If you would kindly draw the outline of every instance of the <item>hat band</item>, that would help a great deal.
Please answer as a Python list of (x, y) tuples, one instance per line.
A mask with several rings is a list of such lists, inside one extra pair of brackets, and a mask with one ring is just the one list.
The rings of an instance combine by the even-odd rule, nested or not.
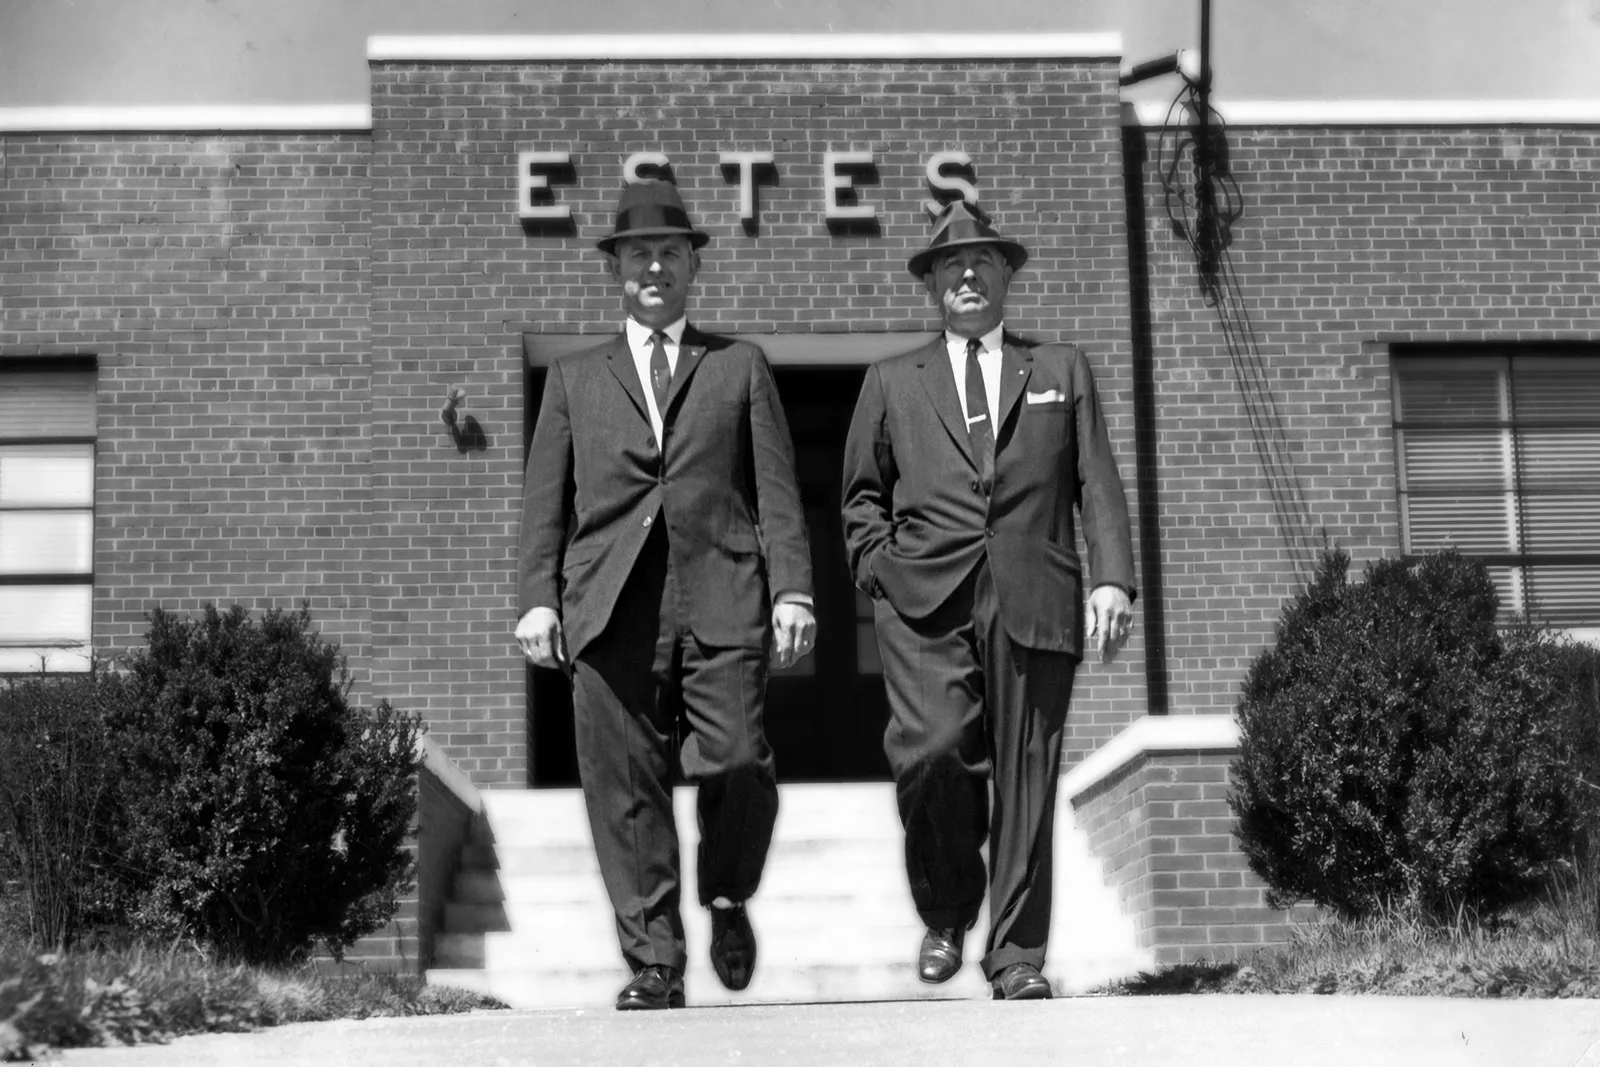
[(614, 234), (619, 235), (633, 231), (647, 229), (670, 228), (691, 232), (693, 228), (685, 210), (669, 205), (644, 205), (623, 210), (618, 214)]

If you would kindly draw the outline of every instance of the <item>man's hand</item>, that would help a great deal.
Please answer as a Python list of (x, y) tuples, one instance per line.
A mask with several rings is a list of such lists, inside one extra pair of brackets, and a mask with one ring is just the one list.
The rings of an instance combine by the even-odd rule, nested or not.
[(815, 640), (816, 625), (812, 610), (802, 603), (790, 601), (777, 603), (773, 609), (772, 622), (774, 637), (774, 659), (778, 669), (786, 668), (811, 651)]
[(515, 636), (525, 656), (536, 666), (560, 669), (565, 669), (568, 664), (567, 652), (560, 618), (555, 610), (544, 607), (536, 607), (527, 612), (519, 621), (515, 630)]
[(1133, 622), (1130, 597), (1119, 586), (1104, 584), (1093, 589), (1089, 599), (1090, 618), (1088, 636), (1097, 639), (1096, 646), (1101, 663), (1108, 663), (1114, 660), (1128, 637)]

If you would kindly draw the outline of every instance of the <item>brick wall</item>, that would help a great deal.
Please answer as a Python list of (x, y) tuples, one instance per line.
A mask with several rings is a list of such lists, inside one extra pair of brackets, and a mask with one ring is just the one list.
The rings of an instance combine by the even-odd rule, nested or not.
[[(1139, 947), (1152, 949), (1156, 964), (1235, 960), (1265, 945), (1289, 940), (1291, 914), (1265, 906), (1265, 886), (1249, 869), (1233, 832), (1233, 820), (1227, 801), (1232, 752), (1164, 752), (1143, 754), (1072, 799), (1077, 825), (1089, 836), (1092, 853), (1104, 862), (1108, 883), (1116, 887), (1126, 910), (1135, 918)], [(1309, 909), (1294, 909), (1294, 919), (1310, 918)]]
[(344, 647), (359, 682), (364, 676), (368, 633), (365, 549), (369, 487), (367, 148), (365, 135), (322, 135), (13, 134), (0, 137), (0, 356), (75, 353), (96, 355), (100, 372), (96, 502), (94, 634), (98, 652), (114, 652), (140, 642), (151, 606), (190, 612), (206, 602), (290, 607), (307, 598), (321, 632)]
[(1348, 549), (1357, 566), (1400, 549), (1386, 344), (1402, 341), (1600, 340), (1600, 278), (1593, 252), (1600, 243), (1600, 132), (1593, 129), (1228, 129), (1229, 159), (1244, 201), (1230, 253), (1238, 300), (1257, 341), (1231, 355), (1215, 310), (1203, 304), (1189, 250), (1173, 232), (1163, 208), (1155, 130), (1133, 139), (1148, 153), (1142, 171), (1154, 386), (1154, 447), (1171, 708), (1177, 713), (1231, 711), (1247, 663), (1268, 643), (1283, 602), (1296, 592), (1323, 537)]
[[(512, 641), (522, 430), (521, 333), (608, 333), (618, 328), (618, 300), (592, 242), (609, 231), (624, 156), (643, 149), (664, 152), (697, 223), (712, 235), (690, 312), (704, 328), (752, 333), (923, 330), (938, 323), (926, 294), (903, 264), (927, 239), (925, 163), (933, 152), (961, 148), (973, 158), (982, 202), (1035, 256), (1014, 287), (1007, 324), (1040, 339), (1082, 341), (1097, 371), (1115, 443), (1132, 441), (1128, 367), (1128, 297), (1116, 69), (1111, 62), (647, 62), (482, 64), (382, 62), (373, 65), (373, 677), (378, 692), (407, 695), (431, 717), (435, 736), (478, 785), (521, 785), (526, 781), (524, 667)], [(1069, 761), (1144, 711), (1141, 649), (1133, 647), (1116, 666), (1083, 671), (1070, 728)], [(574, 211), (575, 235), (523, 232), (516, 215), (517, 153), (529, 149), (570, 151), (576, 179), (555, 192)], [(850, 148), (874, 152), (879, 176), (861, 195), (879, 208), (881, 235), (831, 234), (824, 222), (823, 151)], [(721, 175), (722, 151), (772, 151), (779, 184), (760, 188), (761, 228), (748, 237), (739, 223), (739, 189)], [(488, 439), (485, 451), (460, 453), (442, 433), (436, 410), (449, 386), (461, 386)], [(1131, 448), (1123, 447), (1125, 476), (1132, 485)]]
[(417, 920), (415, 948), (410, 957), (422, 969), (432, 965), (434, 937), (443, 930), (445, 907), (453, 892), (456, 873), (460, 865), (461, 848), (468, 840), (476, 812), (461, 796), (446, 785), (435, 768), (425, 764), (418, 774), (418, 825), (415, 837), (416, 878), (415, 903)]

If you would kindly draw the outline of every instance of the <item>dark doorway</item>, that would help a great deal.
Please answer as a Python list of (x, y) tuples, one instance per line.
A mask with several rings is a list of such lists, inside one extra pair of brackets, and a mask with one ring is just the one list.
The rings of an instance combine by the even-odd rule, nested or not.
[[(881, 745), (888, 713), (868, 602), (855, 590), (844, 553), (840, 500), (844, 442), (866, 364), (847, 365), (778, 365), (775, 374), (795, 445), (797, 470), (813, 560), (818, 639), (814, 651), (797, 665), (772, 677), (767, 694), (766, 725), (781, 781), (888, 780), (888, 767)], [(539, 788), (569, 788), (577, 785), (570, 687), (560, 672), (528, 669), (530, 785)], [(550, 338), (549, 351), (530, 335), (525, 394), (525, 455), (531, 440), (548, 359), (576, 348), (575, 338)]]
[(782, 781), (888, 780), (888, 765), (881, 746), (888, 713), (869, 601), (855, 589), (845, 554), (840, 506), (844, 446), (849, 424), (866, 367), (779, 367), (775, 372), (796, 451), (796, 464), (813, 563), (818, 638), (814, 651), (794, 667), (774, 675), (767, 690), (766, 725)]

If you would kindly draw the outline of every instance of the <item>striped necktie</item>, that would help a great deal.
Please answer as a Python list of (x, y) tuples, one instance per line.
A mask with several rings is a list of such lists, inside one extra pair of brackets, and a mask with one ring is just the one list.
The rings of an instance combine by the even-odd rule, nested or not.
[(992, 486), (994, 471), (994, 436), (985, 384), (979, 360), (983, 347), (978, 339), (970, 339), (967, 346), (965, 370), (966, 394), (966, 424), (974, 456), (979, 468), (984, 493), (988, 495)]
[(667, 397), (671, 379), (671, 372), (665, 347), (666, 335), (659, 330), (651, 334), (652, 348), (650, 362), (650, 377), (658, 413), (664, 422)]

